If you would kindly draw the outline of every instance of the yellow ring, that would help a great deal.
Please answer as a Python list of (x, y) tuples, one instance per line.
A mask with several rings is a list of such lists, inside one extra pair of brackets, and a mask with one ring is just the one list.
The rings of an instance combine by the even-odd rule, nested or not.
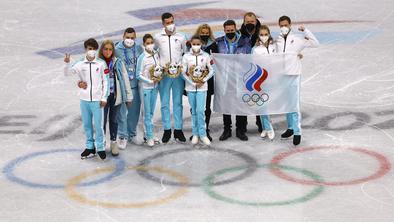
[[(106, 172), (114, 171), (114, 167), (107, 168), (97, 169), (90, 172), (86, 172), (72, 178), (66, 183), (65, 190), (68, 196), (72, 199), (79, 202), (90, 205), (96, 206), (100, 206), (106, 208), (142, 208), (162, 204), (166, 203), (179, 197), (183, 195), (187, 192), (187, 187), (180, 187), (177, 191), (166, 197), (159, 199), (141, 202), (131, 203), (115, 203), (111, 202), (99, 201), (89, 199), (76, 191), (76, 185), (80, 184), (82, 180), (83, 180), (91, 176)], [(128, 170), (132, 170), (153, 171), (166, 174), (176, 179), (180, 183), (188, 185), (189, 179), (185, 176), (177, 172), (171, 170), (158, 167), (135, 166), (133, 167), (127, 167)]]

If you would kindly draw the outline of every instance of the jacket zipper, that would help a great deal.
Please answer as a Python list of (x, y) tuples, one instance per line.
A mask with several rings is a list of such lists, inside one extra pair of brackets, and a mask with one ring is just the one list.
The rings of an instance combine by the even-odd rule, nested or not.
[(92, 63), (89, 63), (90, 67), (90, 100), (92, 103), (92, 72), (91, 67)]
[[(196, 55), (196, 68), (198, 65), (198, 55)], [(197, 93), (197, 86), (195, 86), (196, 89), (195, 90)]]
[[(152, 57), (154, 61), (155, 65), (156, 68), (157, 64), (156, 60), (154, 56), (156, 55), (154, 54), (153, 53)], [(153, 86), (154, 84), (154, 89), (156, 85), (154, 82)], [(155, 68), (154, 67), (154, 69), (155, 69)]]
[(169, 40), (169, 47), (170, 61), (170, 65), (172, 61), (171, 48), (171, 36), (170, 35), (168, 36)]

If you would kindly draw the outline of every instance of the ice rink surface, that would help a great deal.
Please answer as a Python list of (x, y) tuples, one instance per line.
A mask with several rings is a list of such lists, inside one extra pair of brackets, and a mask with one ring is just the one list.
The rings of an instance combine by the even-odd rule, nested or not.
[[(390, 222), (394, 220), (394, 182), (392, 166), (394, 162), (394, 42), (394, 2), (389, 0), (277, 1), (124, 1), (51, 1), (47, 0), (27, 1), (6, 1), (0, 1), (0, 103), (0, 135), (1, 147), (0, 168), (0, 221), (110, 221), (233, 222), (248, 221), (293, 222)], [(276, 36), (278, 32), (277, 18), (285, 13), (293, 19), (293, 27), (303, 24), (315, 34), (321, 43), (319, 48), (304, 51), (302, 84), (303, 142), (295, 149), (289, 141), (279, 140), (279, 134), (286, 129), (284, 115), (274, 116), (273, 121), (277, 136), (273, 142), (260, 139), (254, 117), (249, 118), (248, 130), (249, 142), (240, 142), (235, 136), (225, 142), (218, 142), (222, 129), (222, 116), (216, 113), (212, 115), (211, 130), (214, 140), (211, 149), (195, 149), (189, 144), (170, 143), (150, 149), (145, 146), (128, 145), (118, 158), (80, 160), (80, 153), (83, 149), (84, 137), (81, 125), (76, 79), (63, 77), (63, 53), (70, 52), (75, 59), (81, 57), (83, 40), (92, 37), (120, 40), (123, 29), (130, 26), (136, 27), (139, 38), (145, 33), (156, 33), (161, 27), (159, 15), (167, 10), (174, 13), (178, 30), (192, 34), (199, 23), (208, 23), (214, 27), (218, 38), (221, 34), (223, 20), (235, 18), (240, 27), (243, 12), (254, 11), (263, 23), (269, 25)], [(184, 130), (187, 138), (192, 133), (187, 98), (184, 97)], [(159, 103), (155, 115), (156, 135), (162, 137)], [(142, 124), (138, 132), (141, 137)]]

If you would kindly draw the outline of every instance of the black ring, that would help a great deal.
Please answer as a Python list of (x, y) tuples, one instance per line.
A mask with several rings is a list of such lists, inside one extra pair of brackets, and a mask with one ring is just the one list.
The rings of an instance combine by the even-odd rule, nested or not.
[(254, 103), (255, 103), (261, 99), (260, 97), (261, 96), (256, 93), (255, 93), (253, 94), (252, 94), (251, 98)]
[[(257, 169), (257, 163), (255, 159), (248, 155), (234, 150), (227, 149), (215, 148), (211, 147), (207, 148), (192, 149), (189, 147), (185, 148), (182, 148), (160, 152), (156, 154), (141, 160), (138, 166), (146, 167), (155, 159), (169, 155), (184, 152), (207, 151), (226, 153), (228, 153), (241, 159), (245, 161), (248, 166), (245, 171), (237, 176), (224, 180), (215, 182), (213, 185), (222, 185), (227, 184), (244, 179), (253, 174)], [(162, 184), (176, 186), (199, 187), (203, 185), (202, 183), (187, 183), (187, 184), (166, 180), (152, 175), (149, 171), (137, 170), (138, 174), (144, 178)]]

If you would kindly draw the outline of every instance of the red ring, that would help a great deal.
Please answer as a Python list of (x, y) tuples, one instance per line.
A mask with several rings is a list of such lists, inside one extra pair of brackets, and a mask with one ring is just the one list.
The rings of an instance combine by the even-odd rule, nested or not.
[(350, 150), (364, 154), (368, 155), (377, 159), (380, 164), (380, 168), (373, 174), (367, 177), (353, 180), (349, 181), (331, 182), (326, 182), (322, 181), (320, 182), (301, 179), (294, 178), (282, 172), (280, 168), (271, 168), (270, 171), (275, 175), (283, 179), (305, 185), (317, 185), (332, 186), (336, 186), (353, 185), (365, 182), (379, 178), (383, 176), (390, 171), (391, 165), (388, 159), (384, 156), (376, 152), (364, 149), (358, 148), (353, 148), (351, 147), (347, 148), (336, 146), (317, 146), (319, 147), (297, 148), (297, 149), (282, 153), (276, 156), (271, 160), (271, 164), (279, 164), (284, 159), (294, 154), (299, 153), (318, 150), (331, 149), (345, 149)]

